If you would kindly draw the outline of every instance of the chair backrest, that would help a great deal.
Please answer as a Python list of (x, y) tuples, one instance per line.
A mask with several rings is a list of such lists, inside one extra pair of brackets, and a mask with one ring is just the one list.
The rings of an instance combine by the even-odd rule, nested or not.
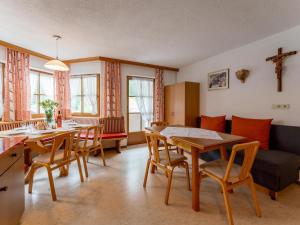
[(125, 133), (124, 117), (123, 116), (121, 117), (114, 117), (100, 118), (99, 120), (99, 124), (103, 124), (104, 126), (104, 131), (102, 131), (106, 134), (113, 133)]
[(155, 125), (156, 126), (168, 126), (168, 123), (164, 121), (153, 121), (155, 122), (151, 122), (150, 126), (151, 124), (151, 127)]
[[(247, 178), (249, 177), (251, 169), (253, 165), (257, 152), (259, 148), (260, 144), (257, 140), (253, 142), (238, 144), (233, 146), (231, 155), (228, 164), (225, 175), (223, 179), (225, 181), (227, 181), (232, 178), (236, 179), (236, 178), (240, 181), (242, 181)], [(238, 152), (243, 152), (244, 158), (243, 162), (238, 172), (239, 173), (234, 176), (231, 175), (231, 171), (233, 167), (235, 158)]]
[[(53, 141), (51, 149), (50, 160), (49, 158), (49, 163), (52, 164), (54, 163), (54, 160), (68, 160), (71, 154), (71, 139), (74, 134), (74, 132), (67, 132), (65, 133), (59, 134), (53, 137)], [(57, 153), (61, 148), (63, 151), (63, 153), (60, 158), (57, 157)], [(62, 148), (63, 146), (63, 150)]]
[(2, 131), (14, 129), (20, 127), (24, 125), (27, 126), (31, 124), (35, 125), (39, 122), (41, 122), (45, 120), (43, 119), (36, 119), (32, 120), (19, 121), (5, 122), (0, 122), (0, 131)]
[(93, 140), (93, 147), (97, 146), (97, 145), (101, 144), (102, 140), (103, 133), (104, 127), (104, 125), (102, 124), (95, 126), (90, 126), (86, 128), (81, 128), (83, 129), (78, 130), (79, 132), (78, 136), (82, 138), (81, 139), (85, 140), (84, 141), (84, 146), (82, 147), (86, 148), (88, 140)]
[(145, 133), (147, 143), (150, 157), (153, 158), (156, 163), (160, 163), (161, 159), (160, 153), (163, 152), (158, 150), (159, 143), (163, 143), (164, 146), (163, 151), (165, 155), (164, 160), (166, 160), (169, 165), (171, 162), (170, 156), (167, 143), (166, 137), (164, 137), (164, 136), (152, 133)]
[[(50, 155), (48, 163), (53, 164), (55, 160), (59, 160), (57, 159), (64, 160), (68, 160), (71, 155), (72, 145), (71, 141), (73, 141), (73, 139), (76, 133), (76, 131), (71, 131), (73, 132), (65, 132), (61, 134), (55, 135), (51, 137), (52, 144), (50, 148), (49, 147), (44, 145), (40, 140), (30, 140), (26, 141), (26, 145), (31, 148), (34, 152), (37, 152), (41, 154), (50, 152)], [(60, 158), (58, 158), (57, 151), (62, 148), (63, 146), (63, 154), (59, 154)]]

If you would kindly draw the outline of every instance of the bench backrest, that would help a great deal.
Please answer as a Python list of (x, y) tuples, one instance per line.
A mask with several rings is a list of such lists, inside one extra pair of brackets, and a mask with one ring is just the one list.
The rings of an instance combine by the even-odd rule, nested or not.
[(88, 124), (95, 125), (95, 126), (99, 125), (99, 121), (100, 117), (77, 117), (73, 116), (67, 119), (71, 119), (80, 124)]
[(34, 119), (32, 120), (19, 121), (5, 122), (0, 122), (0, 131), (9, 130), (20, 127), (24, 125), (27, 126), (31, 124), (35, 125), (39, 122), (43, 122), (45, 120), (43, 119)]
[(99, 123), (104, 125), (104, 129), (103, 133), (107, 134), (110, 133), (125, 133), (124, 117), (123, 116), (121, 117), (113, 117), (101, 118), (99, 119)]
[[(269, 146), (270, 150), (278, 150), (293, 153), (299, 155), (300, 155), (300, 127), (293, 126), (279, 125), (272, 124), (271, 126), (270, 135), (270, 144)], [(226, 120), (226, 125), (225, 132), (227, 133), (231, 133), (231, 125), (232, 121), (230, 120)], [(198, 119), (198, 125), (200, 128), (201, 121), (202, 120)]]

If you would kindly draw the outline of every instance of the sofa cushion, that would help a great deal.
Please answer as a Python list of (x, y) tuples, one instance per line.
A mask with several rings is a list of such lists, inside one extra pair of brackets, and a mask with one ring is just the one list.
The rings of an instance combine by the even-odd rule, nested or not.
[[(279, 191), (283, 189), (292, 183), (298, 180), (300, 164), (300, 156), (295, 154), (276, 150), (262, 151), (258, 151), (258, 152), (252, 168), (251, 173), (253, 176), (255, 182), (274, 191)], [(241, 164), (243, 159), (242, 154), (238, 154), (235, 161), (236, 163)]]
[(232, 128), (231, 133), (235, 135), (238, 135), (243, 136), (247, 138), (247, 141), (259, 141), (261, 145), (259, 146), (263, 149), (268, 149), (269, 147), (270, 130), (271, 126), (272, 119), (268, 119), (264, 120), (260, 119), (253, 119), (243, 118), (235, 116), (232, 116)]
[(105, 133), (104, 135), (103, 133), (102, 139), (123, 139), (127, 138), (127, 133)]
[(206, 116), (202, 115), (201, 118), (201, 128), (215, 131), (220, 132), (225, 132), (225, 116), (220, 116), (214, 117)]

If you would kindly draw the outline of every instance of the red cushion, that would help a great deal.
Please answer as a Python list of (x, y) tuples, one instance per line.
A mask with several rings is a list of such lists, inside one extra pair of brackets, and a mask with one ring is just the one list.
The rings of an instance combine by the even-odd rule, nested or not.
[(259, 119), (241, 118), (236, 116), (232, 116), (232, 128), (231, 133), (235, 135), (238, 135), (246, 137), (248, 141), (259, 141), (260, 143), (260, 147), (265, 150), (269, 148), (269, 143), (270, 131), (272, 119)]
[(211, 117), (202, 115), (201, 118), (201, 128), (209, 130), (211, 130), (219, 132), (225, 132), (225, 116), (223, 116)]
[(102, 135), (102, 139), (110, 139), (121, 138), (119, 139), (123, 138), (127, 138), (127, 134), (125, 133), (107, 133)]

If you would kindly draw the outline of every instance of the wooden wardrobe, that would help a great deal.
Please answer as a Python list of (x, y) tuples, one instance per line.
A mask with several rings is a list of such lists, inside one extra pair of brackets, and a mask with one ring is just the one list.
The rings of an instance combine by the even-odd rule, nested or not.
[(200, 83), (190, 82), (184, 82), (166, 86), (165, 87), (164, 93), (165, 95), (165, 121), (172, 125), (178, 125), (196, 127), (197, 125), (197, 117), (199, 117), (200, 91)]

